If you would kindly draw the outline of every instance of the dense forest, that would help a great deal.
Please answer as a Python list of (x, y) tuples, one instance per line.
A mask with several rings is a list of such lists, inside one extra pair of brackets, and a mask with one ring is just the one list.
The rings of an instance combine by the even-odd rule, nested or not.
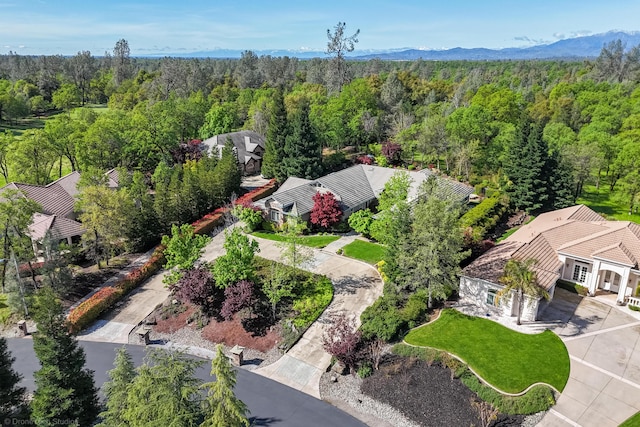
[[(291, 174), (312, 177), (341, 166), (344, 151), (375, 155), (380, 163), (397, 162), (409, 167), (435, 167), (447, 174), (482, 188), (500, 188), (509, 191), (515, 207), (532, 211), (573, 204), (587, 184), (608, 188), (633, 211), (640, 191), (640, 105), (638, 48), (627, 50), (619, 41), (605, 45), (599, 58), (582, 62), (550, 61), (457, 62), (409, 61), (405, 62), (347, 61), (339, 53), (324, 59), (302, 60), (286, 57), (258, 56), (247, 50), (239, 60), (131, 58), (127, 40), (119, 40), (112, 51), (96, 57), (86, 50), (72, 57), (0, 55), (0, 126), (6, 130), (0, 137), (0, 170), (5, 180), (43, 184), (68, 171), (122, 167), (151, 176), (160, 164), (176, 164), (188, 157), (192, 141), (235, 130), (251, 129), (267, 137), (266, 174), (282, 180)], [(42, 118), (43, 128), (19, 126), (26, 117)]]

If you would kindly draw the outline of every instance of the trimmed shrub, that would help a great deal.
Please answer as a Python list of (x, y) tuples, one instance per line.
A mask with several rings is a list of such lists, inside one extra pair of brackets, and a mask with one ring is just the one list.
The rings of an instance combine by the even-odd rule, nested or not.
[(406, 328), (406, 323), (402, 318), (397, 306), (396, 298), (383, 295), (376, 300), (371, 306), (367, 307), (361, 315), (361, 330), (364, 338), (369, 339), (378, 338), (387, 342), (399, 337), (399, 336)]
[(409, 328), (413, 328), (426, 321), (427, 320), (428, 298), (428, 291), (421, 289), (410, 295), (404, 306), (400, 311), (400, 316), (403, 321), (406, 322)]
[(105, 286), (88, 299), (77, 306), (69, 315), (68, 319), (72, 333), (78, 332), (88, 326), (113, 304), (121, 298), (124, 293), (122, 289), (110, 286)]

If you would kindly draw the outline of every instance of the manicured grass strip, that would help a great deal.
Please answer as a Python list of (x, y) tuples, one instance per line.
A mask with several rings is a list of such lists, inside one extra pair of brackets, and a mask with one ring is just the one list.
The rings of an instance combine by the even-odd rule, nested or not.
[(570, 366), (567, 349), (558, 336), (548, 330), (540, 334), (532, 335), (519, 333), (490, 320), (465, 315), (455, 310), (444, 310), (437, 320), (420, 328), (412, 330), (404, 339), (411, 345), (431, 347), (447, 351), (461, 358), (479, 375), (491, 384), (504, 392), (513, 393), (521, 392), (534, 383), (541, 382), (549, 384), (562, 392), (568, 379)]
[[(339, 239), (339, 236), (331, 235), (314, 235), (310, 236), (304, 236), (300, 238), (300, 244), (314, 248), (322, 248), (335, 241)], [(288, 240), (285, 236), (275, 233), (258, 231), (253, 233), (254, 236), (261, 238), (277, 241), (283, 242)]]
[(622, 423), (619, 427), (640, 427), (640, 412), (632, 416)]
[(371, 264), (375, 264), (383, 259), (385, 249), (382, 245), (361, 240), (354, 240), (353, 242), (343, 247), (343, 253), (345, 256), (360, 260)]

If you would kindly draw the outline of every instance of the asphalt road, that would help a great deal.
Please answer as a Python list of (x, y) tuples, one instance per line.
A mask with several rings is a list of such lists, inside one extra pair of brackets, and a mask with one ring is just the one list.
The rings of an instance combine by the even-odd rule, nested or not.
[[(275, 427), (288, 426), (323, 427), (332, 426), (351, 427), (362, 427), (364, 424), (333, 406), (315, 398), (269, 379), (245, 370), (238, 370), (236, 389), (236, 395), (246, 403), (251, 413), (250, 418), (253, 426), (264, 426)], [(99, 387), (108, 380), (107, 371), (113, 368), (115, 352), (122, 345), (97, 342), (79, 342), (85, 350), (88, 368), (94, 371), (95, 383)], [(8, 339), (8, 348), (16, 359), (13, 368), (23, 376), (22, 385), (32, 391), (35, 387), (33, 373), (41, 367), (34, 353), (31, 339)], [(127, 345), (128, 351), (137, 366), (141, 363), (145, 354), (143, 346)], [(196, 373), (197, 377), (205, 381), (211, 381), (210, 370), (210, 362), (206, 362)]]

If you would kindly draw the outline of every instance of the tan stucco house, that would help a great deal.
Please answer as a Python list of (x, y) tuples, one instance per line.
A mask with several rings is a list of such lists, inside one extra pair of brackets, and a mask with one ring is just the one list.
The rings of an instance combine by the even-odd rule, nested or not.
[[(506, 262), (512, 258), (521, 260), (536, 259), (535, 269), (539, 285), (553, 295), (557, 281), (562, 280), (585, 286), (592, 297), (600, 292), (614, 293), (619, 303), (635, 303), (635, 293), (640, 281), (640, 225), (629, 221), (609, 221), (582, 204), (542, 214), (464, 268), (460, 280), (460, 301), (477, 305), (491, 313), (515, 317), (517, 310), (515, 295), (496, 300), (496, 293), (503, 287), (498, 283)], [(523, 309), (522, 319), (532, 321), (547, 307), (547, 301), (528, 298)]]

